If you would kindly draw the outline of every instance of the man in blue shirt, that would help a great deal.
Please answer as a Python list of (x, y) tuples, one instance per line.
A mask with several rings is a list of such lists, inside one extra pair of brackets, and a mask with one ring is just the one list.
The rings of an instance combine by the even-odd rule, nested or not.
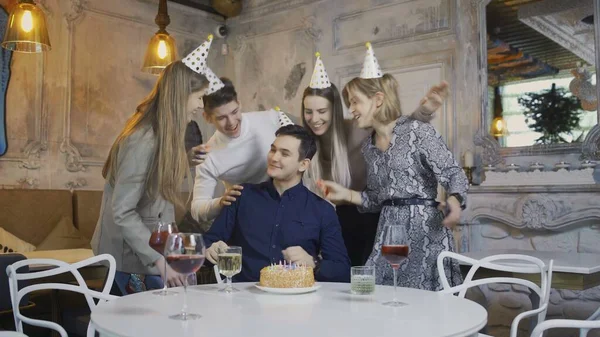
[(232, 279), (237, 282), (259, 281), (260, 269), (271, 264), (286, 261), (313, 267), (316, 281), (348, 282), (350, 277), (350, 263), (335, 210), (329, 203), (307, 189), (302, 183), (302, 175), (310, 167), (310, 162), (316, 151), (315, 139), (303, 127), (296, 125), (286, 125), (279, 129), (267, 157), (268, 164), (267, 173), (271, 179), (261, 184), (244, 184), (241, 194), (231, 205), (223, 209), (204, 238), (207, 247), (206, 256), (209, 261), (216, 264), (219, 250), (230, 245), (243, 247), (242, 271)]

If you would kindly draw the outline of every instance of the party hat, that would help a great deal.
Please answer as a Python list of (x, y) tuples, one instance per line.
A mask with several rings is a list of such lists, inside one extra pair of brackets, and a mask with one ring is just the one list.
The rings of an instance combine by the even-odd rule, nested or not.
[(198, 47), (184, 58), (182, 61), (184, 64), (195, 72), (201, 74), (205, 74), (207, 66), (207, 58), (210, 47), (214, 36), (210, 34), (207, 39)]
[(294, 124), (288, 116), (283, 112), (282, 112), (278, 106), (277, 105), (274, 109), (274, 110), (279, 112), (279, 127), (281, 127), (289, 125), (294, 125)]
[(205, 93), (205, 95), (209, 95), (219, 90), (224, 87), (224, 84), (220, 79), (207, 65), (205, 68), (205, 72), (204, 74), (209, 82), (209, 86)]
[(329, 78), (323, 63), (320, 56), (319, 51), (315, 55), (317, 58), (314, 69), (310, 84), (310, 88), (317, 89), (324, 89), (330, 87), (331, 85)]
[(379, 64), (375, 56), (370, 42), (366, 42), (367, 51), (364, 60), (363, 67), (359, 77), (364, 79), (381, 78), (382, 76), (382, 72)]

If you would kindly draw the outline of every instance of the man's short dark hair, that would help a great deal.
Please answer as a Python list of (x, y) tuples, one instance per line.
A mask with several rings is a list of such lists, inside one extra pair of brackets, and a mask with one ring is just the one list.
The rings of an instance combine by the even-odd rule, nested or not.
[(312, 159), (315, 154), (317, 150), (316, 142), (314, 137), (303, 127), (298, 125), (286, 125), (278, 129), (275, 134), (277, 136), (290, 136), (300, 140), (299, 153), (299, 160), (308, 159)]
[(233, 84), (232, 81), (225, 77), (220, 78), (224, 85), (224, 87), (211, 94), (203, 96), (204, 110), (209, 113), (214, 109), (227, 104), (233, 101), (237, 101), (237, 93)]

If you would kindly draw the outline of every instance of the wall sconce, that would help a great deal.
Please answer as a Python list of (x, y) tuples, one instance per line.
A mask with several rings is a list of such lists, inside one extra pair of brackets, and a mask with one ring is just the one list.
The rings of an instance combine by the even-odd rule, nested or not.
[(169, 24), (170, 20), (167, 9), (167, 0), (160, 0), (159, 5), (158, 13), (155, 19), (155, 22), (159, 28), (159, 29), (151, 39), (148, 45), (145, 56), (142, 71), (156, 75), (160, 74), (165, 67), (177, 59), (177, 52), (175, 42), (175, 40), (167, 33), (166, 28)]
[(49, 51), (51, 47), (46, 24), (45, 16), (41, 9), (37, 7), (33, 0), (20, 0), (12, 9), (9, 15), (3, 40), (1, 45), (6, 49), (18, 52), (31, 53), (37, 53)]
[(501, 117), (496, 117), (492, 122), (490, 130), (490, 134), (495, 137), (501, 137), (506, 136), (508, 135), (508, 131), (506, 121)]

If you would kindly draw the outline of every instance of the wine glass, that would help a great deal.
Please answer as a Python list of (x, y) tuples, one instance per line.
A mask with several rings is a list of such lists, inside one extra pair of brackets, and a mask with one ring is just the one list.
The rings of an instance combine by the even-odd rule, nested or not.
[[(165, 245), (169, 234), (178, 232), (178, 229), (175, 223), (163, 223), (160, 220), (153, 230), (149, 242), (150, 247), (159, 253), (164, 256), (165, 249)], [(154, 295), (159, 295), (163, 296), (172, 295), (176, 295), (176, 292), (168, 291), (166, 275), (167, 277), (166, 259), (164, 260), (165, 278), (163, 281), (164, 285), (163, 289), (158, 291), (153, 292)]]
[(218, 266), (219, 272), (227, 278), (226, 285), (223, 289), (219, 290), (221, 292), (229, 293), (236, 292), (240, 291), (232, 286), (232, 277), (237, 274), (241, 272), (242, 264), (242, 248), (237, 246), (232, 246), (221, 249), (218, 254)]
[(409, 251), (407, 232), (405, 226), (401, 225), (386, 225), (383, 230), (383, 241), (381, 253), (384, 258), (389, 262), (393, 269), (394, 287), (394, 296), (392, 301), (386, 302), (382, 305), (397, 307), (405, 306), (407, 304), (397, 300), (397, 271), (399, 268), (401, 263), (407, 258)]
[(187, 312), (187, 288), (189, 275), (198, 271), (204, 262), (205, 258), (205, 245), (201, 234), (193, 233), (173, 233), (168, 236), (165, 248), (165, 253), (166, 261), (173, 270), (179, 273), (186, 275), (184, 285), (184, 292), (183, 307), (181, 313), (169, 316), (171, 319), (180, 320), (194, 320), (202, 317), (198, 314)]

